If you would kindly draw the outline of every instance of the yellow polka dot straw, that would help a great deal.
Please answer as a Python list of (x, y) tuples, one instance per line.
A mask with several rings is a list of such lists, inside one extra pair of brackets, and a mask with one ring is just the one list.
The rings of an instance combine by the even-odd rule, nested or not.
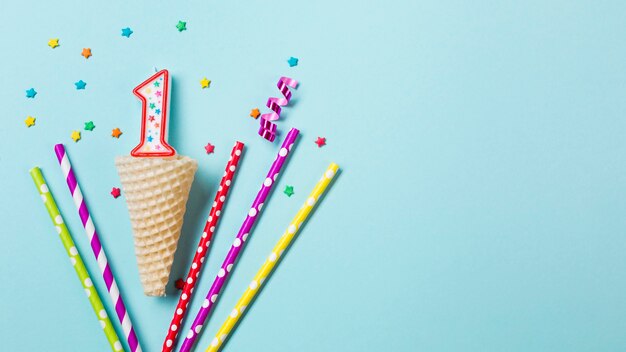
[(110, 345), (112, 351), (123, 351), (122, 345), (104, 308), (102, 301), (95, 288), (81, 257), (65, 224), (54, 199), (39, 168), (35, 167), (29, 171), (37, 188), (54, 226), (64, 246), (81, 283)]
[(205, 352), (215, 352), (219, 350), (237, 322), (243, 314), (245, 310), (258, 292), (266, 279), (271, 273), (279, 259), (292, 241), (304, 222), (308, 217), (317, 202), (326, 190), (339, 168), (337, 164), (332, 163), (324, 173), (321, 179), (316, 185), (305, 202), (296, 215), (292, 220), (284, 233), (277, 243), (268, 257), (247, 288), (226, 320), (218, 331), (215, 337)]

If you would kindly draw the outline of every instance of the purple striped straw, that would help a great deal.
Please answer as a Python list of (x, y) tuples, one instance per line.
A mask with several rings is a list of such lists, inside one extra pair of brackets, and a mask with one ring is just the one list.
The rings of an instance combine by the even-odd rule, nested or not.
[(212, 285), (181, 347), (180, 352), (189, 352), (192, 348), (204, 324), (222, 289), (235, 262), (242, 250), (245, 243), (256, 220), (259, 216), (262, 208), (274, 184), (285, 161), (293, 146), (293, 144), (299, 133), (298, 129), (292, 128), (287, 135), (256, 197), (253, 202), (251, 207)]
[(107, 259), (105, 252), (102, 246), (79, 185), (72, 169), (70, 161), (63, 144), (56, 144), (55, 150), (61, 169), (66, 179), (71, 194), (80, 216), (83, 225), (104, 280), (111, 299), (115, 307), (115, 309), (130, 348), (132, 352), (142, 352), (135, 332), (132, 326), (130, 318), (125, 306)]

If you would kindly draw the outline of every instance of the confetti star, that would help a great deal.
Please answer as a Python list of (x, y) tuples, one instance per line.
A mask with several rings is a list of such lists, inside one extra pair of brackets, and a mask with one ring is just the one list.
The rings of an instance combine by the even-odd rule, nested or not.
[(283, 192), (288, 196), (291, 197), (294, 193), (293, 186), (291, 186), (287, 185), (284, 190)]
[(208, 144), (204, 147), (205, 149), (207, 154), (210, 154), (214, 152), (214, 150), (215, 146), (209, 143), (206, 143)]
[(154, 122), (155, 120), (154, 116), (152, 115), (150, 115), (148, 119), (150, 122)]
[(93, 122), (94, 121), (89, 121), (84, 123), (85, 124), (84, 129), (90, 131), (94, 131), (92, 130), (96, 127)]
[(326, 145), (326, 138), (322, 137), (318, 137), (316, 141), (315, 140), (315, 144), (319, 145), (318, 146), (318, 148), (320, 148), (325, 145)]
[(84, 90), (87, 83), (81, 80), (78, 81), (74, 83), (76, 87), (77, 90)]
[(176, 24), (176, 28), (177, 28), (179, 32), (185, 31), (186, 29), (186, 22), (182, 21), (179, 20), (177, 26)]
[(212, 81), (208, 80), (205, 76), (200, 82), (202, 89), (208, 88), (211, 82)]
[(29, 98), (33, 98), (35, 97), (37, 93), (34, 88), (29, 88), (31, 89), (26, 90), (26, 97)]
[(150, 109), (153, 109), (157, 106), (153, 103), (150, 103), (149, 105)]
[(252, 117), (256, 119), (260, 116), (260, 112), (258, 108), (255, 108), (251, 110), (250, 115)]
[(180, 278), (175, 281), (175, 287), (179, 290), (183, 290), (185, 283), (181, 278)]
[(81, 55), (85, 57), (85, 59), (88, 59), (91, 55), (92, 57), (91, 50), (90, 48), (83, 48)]
[(161, 109), (156, 109), (155, 112), (158, 116), (159, 115), (161, 114)]
[(48, 46), (49, 46), (54, 49), (55, 48), (59, 46), (59, 39), (57, 38), (53, 38), (48, 41)]
[(127, 37), (128, 39), (133, 32), (129, 27), (128, 27), (121, 29), (121, 35)]
[(114, 128), (112, 131), (112, 132), (111, 136), (119, 139), (120, 135), (122, 135), (122, 131), (118, 128)]
[(24, 121), (27, 127), (30, 127), (35, 125), (35, 118), (31, 116), (27, 116), (27, 117)]
[(153, 138), (150, 134), (147, 138), (148, 143), (149, 142), (152, 142), (153, 140)]
[(290, 67), (293, 67), (298, 65), (298, 58), (292, 57), (290, 57), (287, 61)]
[(117, 199), (121, 194), (121, 192), (120, 188), (114, 187), (113, 187), (110, 193), (111, 193), (112, 196)]
[(156, 93), (155, 91), (155, 96), (160, 97), (162, 96), (162, 92), (161, 91), (157, 91)]
[(158, 81), (156, 81), (153, 83), (155, 87), (159, 87), (160, 86), (160, 82)]
[(76, 142), (77, 142), (81, 139), (81, 135), (79, 131), (74, 130), (71, 134), (71, 138)]

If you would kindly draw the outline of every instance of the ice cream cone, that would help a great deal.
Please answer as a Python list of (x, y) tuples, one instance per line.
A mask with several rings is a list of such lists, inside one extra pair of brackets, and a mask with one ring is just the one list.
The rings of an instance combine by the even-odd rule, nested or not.
[(163, 158), (137, 158), (130, 156), (117, 157), (115, 163), (118, 170), (129, 211), (134, 237), (135, 249), (140, 277), (146, 296), (165, 296), (165, 287), (169, 279), (170, 271), (180, 235), (188, 197), (198, 163), (188, 157), (178, 156)]

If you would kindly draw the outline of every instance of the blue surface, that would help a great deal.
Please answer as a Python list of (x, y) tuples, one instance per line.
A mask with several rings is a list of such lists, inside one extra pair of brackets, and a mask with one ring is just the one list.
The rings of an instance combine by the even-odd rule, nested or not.
[[(2, 217), (0, 331), (3, 351), (108, 351), (107, 345), (27, 172), (32, 166), (41, 166), (101, 293), (104, 287), (56, 161), (52, 145), (63, 141), (68, 149), (145, 351), (159, 351), (178, 297), (145, 298), (140, 285), (125, 199), (113, 199), (108, 192), (120, 183), (112, 160), (127, 152), (138, 143), (140, 104), (130, 91), (157, 68), (168, 68), (173, 78), (171, 142), (178, 151), (199, 161), (172, 278), (185, 274), (231, 147), (237, 138), (248, 146), (189, 312), (194, 316), (278, 148), (256, 136), (257, 123), (247, 113), (277, 94), (276, 79), (283, 74), (302, 81), (278, 125), (283, 134), (292, 126), (302, 129), (301, 138), (197, 347), (202, 352), (328, 163), (335, 160), (344, 170), (228, 343), (224, 351), (622, 351), (626, 349), (625, 175), (626, 55), (623, 1), (454, 1), (314, 2), (281, 1), (196, 1), (164, 3), (152, 1), (64, 2), (11, 1), (4, 4), (0, 16), (2, 82), (0, 89), (2, 108), (0, 172), (0, 213)], [(280, 192), (287, 183), (296, 186), (291, 199)], [(36, 127), (26, 128), (23, 121), (28, 114), (37, 118)], [(69, 139), (72, 129), (83, 130), (79, 144)], [(217, 146), (215, 154), (206, 155), (203, 146), (209, 141)], [(320, 149), (313, 143), (318, 136), (327, 137), (328, 145)], [(201, 90), (199, 80), (205, 76), (212, 81), (210, 89)], [(109, 135), (115, 126), (125, 132), (118, 141)], [(91, 47), (93, 56), (86, 61), (80, 54), (83, 47)], [(81, 129), (89, 119), (97, 125), (92, 133)], [(61, 46), (52, 50), (46, 41), (59, 37)], [(35, 87), (36, 99), (26, 99), (24, 90)], [(74, 81), (87, 81), (86, 90), (76, 91)], [(177, 32), (178, 20), (187, 21), (187, 31)], [(300, 59), (297, 67), (287, 65), (290, 55)], [(130, 38), (120, 36), (126, 26), (134, 31)]]

